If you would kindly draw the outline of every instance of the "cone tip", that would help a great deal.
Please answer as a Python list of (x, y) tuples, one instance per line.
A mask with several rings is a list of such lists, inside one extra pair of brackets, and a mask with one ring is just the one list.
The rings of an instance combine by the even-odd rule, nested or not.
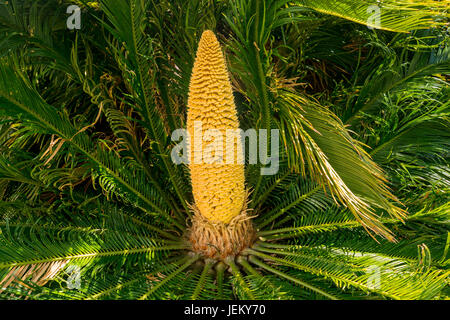
[(206, 43), (214, 42), (218, 41), (216, 36), (212, 30), (206, 30), (204, 31), (203, 31), (200, 42), (208, 42)]

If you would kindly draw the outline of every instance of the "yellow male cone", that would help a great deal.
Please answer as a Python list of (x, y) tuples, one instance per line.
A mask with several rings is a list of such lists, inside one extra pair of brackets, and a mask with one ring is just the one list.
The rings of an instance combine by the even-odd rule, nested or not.
[[(207, 30), (203, 33), (199, 44), (190, 82), (188, 103), (187, 128), (190, 138), (190, 162), (189, 166), (195, 206), (203, 217), (212, 222), (228, 223), (242, 212), (246, 198), (244, 182), (244, 164), (237, 161), (236, 157), (242, 150), (241, 139), (234, 139), (234, 162), (227, 161), (226, 154), (233, 150), (228, 150), (226, 146), (227, 129), (236, 131), (239, 127), (239, 123), (228, 72), (220, 45), (216, 37), (212, 31)], [(215, 143), (221, 144), (223, 152), (222, 162), (211, 163), (217, 154), (206, 149)], [(210, 141), (205, 141), (205, 134), (211, 129), (220, 131), (223, 137), (222, 141), (212, 137)]]

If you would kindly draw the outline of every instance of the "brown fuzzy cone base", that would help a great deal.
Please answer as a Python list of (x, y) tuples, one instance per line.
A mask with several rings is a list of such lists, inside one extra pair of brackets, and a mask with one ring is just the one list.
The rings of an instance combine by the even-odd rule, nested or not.
[(256, 233), (251, 221), (252, 217), (248, 215), (247, 210), (243, 210), (240, 214), (233, 218), (230, 223), (216, 222), (210, 221), (200, 214), (199, 210), (195, 207), (191, 207), (194, 213), (191, 220), (192, 224), (188, 232), (189, 241), (193, 251), (206, 257), (218, 260), (223, 260), (230, 256), (237, 256), (243, 250), (251, 246), (256, 238)]

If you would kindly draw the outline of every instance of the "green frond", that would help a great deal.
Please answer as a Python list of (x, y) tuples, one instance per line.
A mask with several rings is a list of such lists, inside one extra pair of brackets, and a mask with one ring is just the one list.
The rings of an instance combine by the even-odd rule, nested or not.
[(243, 300), (254, 300), (258, 299), (257, 294), (261, 293), (256, 291), (258, 288), (252, 287), (249, 282), (249, 279), (240, 272), (238, 268), (233, 261), (230, 260), (228, 263), (231, 269), (232, 273), (231, 283), (233, 288), (234, 295)]
[(250, 261), (258, 266), (263, 268), (270, 272), (271, 272), (277, 275), (295, 283), (315, 292), (328, 298), (334, 300), (338, 300), (334, 296), (327, 293), (322, 290), (315, 287), (305, 282), (298, 279), (292, 277), (287, 274), (283, 273), (276, 269), (271, 267), (268, 265), (259, 260), (255, 257), (251, 255), (250, 260)]
[[(329, 189), (332, 195), (345, 205), (365, 227), (388, 238), (392, 238), (388, 230), (378, 221), (378, 217), (372, 207), (382, 208), (394, 217), (399, 218), (403, 216), (402, 210), (398, 208), (391, 201), (396, 199), (390, 192), (385, 184), (385, 179), (380, 168), (375, 164), (357, 141), (351, 137), (340, 121), (335, 115), (319, 105), (314, 104), (295, 94), (287, 91), (280, 91), (280, 127), (284, 144), (292, 161), (296, 161), (290, 165), (304, 173), (306, 167), (312, 177), (318, 177), (318, 181)], [(290, 142), (291, 137), (296, 137), (294, 143)]]
[(300, 181), (300, 182), (292, 184), (286, 187), (277, 188), (273, 195), (271, 195), (270, 201), (274, 207), (273, 209), (266, 213), (261, 213), (259, 217), (256, 220), (257, 226), (261, 229), (267, 228), (267, 226), (278, 218), (288, 218), (284, 215), (299, 217), (312, 210), (322, 211), (329, 206), (331, 202), (324, 194), (323, 189), (315, 184), (307, 181)]
[[(184, 259), (184, 263), (175, 270), (161, 280), (160, 280), (151, 287), (151, 289), (146, 292), (138, 299), (141, 300), (150, 299), (155, 297), (164, 286), (174, 280), (176, 277), (178, 275), (184, 270), (190, 266), (196, 261), (200, 258), (198, 256), (194, 256), (194, 257)], [(165, 293), (170, 295), (172, 294), (171, 290), (166, 290)], [(180, 281), (176, 281), (177, 284)]]
[[(154, 91), (155, 83), (153, 70), (148, 66), (152, 65), (156, 68), (156, 62), (150, 58), (155, 56), (153, 45), (151, 40), (144, 32), (146, 24), (146, 10), (148, 3), (142, 0), (133, 0), (129, 2), (123, 2), (118, 6), (116, 1), (106, 0), (101, 1), (101, 8), (105, 13), (112, 25), (104, 24), (107, 29), (120, 41), (125, 44), (130, 54), (129, 59), (136, 72), (136, 76), (131, 81), (137, 95), (135, 98), (142, 118), (142, 123), (149, 134), (155, 141), (158, 155), (165, 155), (167, 143), (167, 132), (165, 129), (160, 110), (159, 111), (154, 102), (155, 95)], [(165, 156), (162, 156), (162, 160), (175, 190), (186, 212), (189, 211), (187, 206), (185, 194), (182, 193), (178, 182), (175, 178), (175, 174), (179, 171)]]
[[(340, 229), (350, 229), (361, 228), (362, 226), (348, 210), (334, 207), (327, 210), (320, 211), (307, 215), (299, 215), (297, 221), (290, 227), (278, 229), (272, 229), (265, 231), (261, 231), (257, 234), (267, 240), (277, 240), (291, 238), (296, 238), (310, 234), (330, 232)], [(403, 222), (397, 219), (389, 218), (380, 218), (380, 222), (389, 226), (402, 223), (424, 222), (436, 224), (448, 224), (449, 212), (449, 202), (432, 210), (423, 209), (406, 217)]]
[(379, 20), (380, 24), (378, 25), (376, 19), (370, 17), (374, 15), (374, 10), (370, 8), (374, 3), (370, 1), (359, 1), (357, 2), (348, 0), (342, 1), (333, 0), (307, 1), (293, 1), (298, 5), (311, 8), (321, 13), (349, 20), (373, 28), (396, 32), (407, 32), (416, 29), (433, 27), (440, 24), (438, 18), (447, 17), (447, 9), (443, 3), (435, 1), (424, 1), (417, 3), (406, 1), (385, 1), (375, 4), (380, 12)]
[[(98, 272), (100, 264), (105, 268), (110, 266), (117, 270), (126, 266), (128, 268), (139, 264), (144, 266), (156, 259), (159, 260), (166, 256), (169, 251), (186, 249), (186, 245), (179, 241), (165, 240), (158, 238), (154, 238), (153, 228), (148, 230), (145, 225), (136, 224), (136, 219), (132, 219), (117, 212), (111, 211), (100, 220), (97, 218), (75, 217), (74, 225), (69, 224), (59, 217), (49, 219), (44, 217), (36, 221), (25, 221), (11, 224), (8, 219), (0, 223), (1, 239), (0, 264), (1, 280), (3, 284), (9, 284), (17, 278), (25, 280), (32, 275), (32, 281), (38, 284), (45, 283), (47, 279), (57, 275), (62, 268), (74, 265), (82, 267), (85, 273), (92, 272)], [(17, 250), (18, 245), (22, 250)], [(64, 221), (58, 223), (58, 219)]]
[[(125, 168), (119, 164), (121, 160), (113, 157), (101, 148), (99, 146), (95, 149), (87, 134), (82, 130), (76, 130), (67, 118), (67, 116), (63, 115), (54, 108), (46, 103), (22, 76), (13, 71), (8, 64), (3, 64), (0, 70), (0, 100), (2, 110), (15, 114), (20, 110), (36, 124), (49, 134), (55, 134), (58, 136), (89, 160), (102, 178), (101, 185), (109, 192), (114, 191), (119, 184), (123, 189), (122, 192), (126, 192), (136, 197), (143, 205), (151, 210), (155, 210), (159, 214), (164, 216), (176, 224), (178, 223), (171, 217), (151, 199), (152, 194), (146, 194), (142, 190), (143, 185), (131, 178), (134, 174), (125, 172)], [(12, 85), (14, 92), (8, 89)]]
[[(361, 252), (357, 253), (344, 251), (331, 248), (327, 249), (313, 248), (291, 247), (291, 250), (274, 250), (256, 246), (255, 250), (248, 251), (254, 255), (272, 262), (324, 277), (331, 280), (340, 288), (355, 287), (367, 292), (373, 292), (394, 299), (430, 299), (445, 286), (450, 272), (431, 268), (425, 272), (418, 272), (414, 265), (404, 261), (374, 254)], [(280, 257), (268, 255), (268, 253), (273, 253)]]

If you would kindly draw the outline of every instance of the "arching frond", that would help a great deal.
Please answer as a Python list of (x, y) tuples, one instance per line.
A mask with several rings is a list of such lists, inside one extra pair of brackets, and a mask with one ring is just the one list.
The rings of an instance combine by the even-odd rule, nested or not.
[[(293, 248), (289, 251), (268, 249), (257, 246), (256, 251), (251, 249), (250, 253), (273, 262), (318, 275), (330, 279), (338, 286), (344, 288), (348, 286), (353, 286), (365, 291), (371, 291), (395, 299), (430, 299), (445, 286), (448, 279), (449, 273), (444, 271), (431, 269), (426, 272), (418, 273), (411, 265), (400, 260), (381, 257), (375, 254), (344, 252), (339, 250), (314, 248)], [(281, 257), (274, 257), (266, 253), (273, 253)]]
[(439, 1), (423, 1), (419, 3), (401, 0), (387, 1), (375, 4), (370, 1), (349, 1), (322, 0), (320, 1), (295, 1), (296, 4), (310, 8), (322, 13), (349, 20), (373, 28), (397, 32), (407, 32), (414, 29), (427, 28), (440, 24), (439, 18), (448, 16), (447, 9), (443, 3)]

